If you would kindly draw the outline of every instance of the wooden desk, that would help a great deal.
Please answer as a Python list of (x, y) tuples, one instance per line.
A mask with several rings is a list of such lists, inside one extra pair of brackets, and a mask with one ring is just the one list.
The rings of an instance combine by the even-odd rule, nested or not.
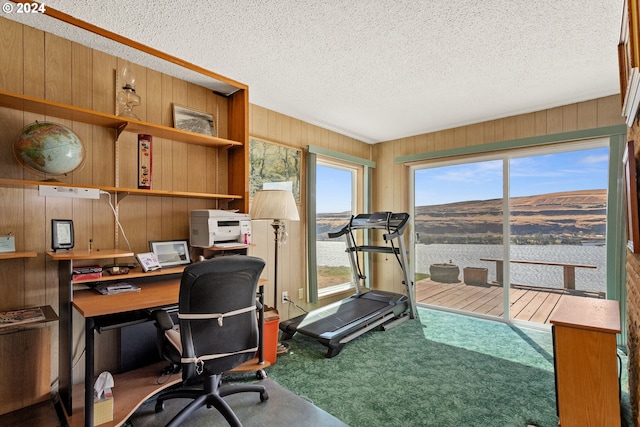
[(621, 425), (618, 371), (618, 363), (616, 351), (616, 334), (620, 332), (619, 302), (614, 301), (571, 296), (565, 296), (551, 316), (550, 321), (553, 327), (555, 372), (559, 426), (566, 427), (604, 427)]
[[(85, 281), (71, 281), (72, 261), (80, 259), (101, 259), (128, 256), (126, 252), (115, 250), (104, 250), (90, 253), (86, 251), (72, 251), (60, 253), (47, 252), (53, 259), (59, 261), (61, 338), (60, 357), (67, 360), (60, 360), (60, 391), (63, 407), (67, 413), (69, 423), (72, 427), (81, 426), (84, 419), (84, 427), (93, 427), (93, 383), (95, 379), (94, 365), (95, 349), (95, 327), (116, 327), (131, 314), (147, 309), (177, 304), (181, 276), (184, 266), (164, 269), (147, 273), (135, 270), (124, 276), (107, 276), (100, 279)], [(174, 378), (168, 383), (159, 386), (156, 382), (158, 366), (147, 367), (114, 376), (115, 385), (114, 394), (114, 421), (101, 425), (105, 427), (120, 426), (149, 397), (167, 387), (181, 381), (181, 377)], [(71, 313), (73, 307), (85, 318), (85, 375), (83, 404), (79, 404), (78, 394), (78, 386), (74, 392), (71, 377), (71, 355), (69, 338), (72, 332)], [(132, 280), (142, 289), (140, 291), (109, 295), (102, 295), (91, 289), (73, 291), (73, 284), (112, 280)], [(242, 365), (245, 371), (257, 371), (270, 366), (263, 358), (263, 330), (264, 314), (262, 308), (259, 312), (259, 348), (258, 357)], [(266, 280), (260, 280), (258, 288), (258, 297), (263, 307), (263, 290)], [(119, 385), (128, 391), (121, 393), (118, 389)]]

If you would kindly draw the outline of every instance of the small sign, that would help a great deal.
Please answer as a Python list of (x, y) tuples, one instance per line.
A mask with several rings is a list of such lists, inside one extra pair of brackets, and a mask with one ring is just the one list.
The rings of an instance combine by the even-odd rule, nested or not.
[(0, 235), (0, 253), (11, 252), (15, 252), (15, 236), (11, 235)]

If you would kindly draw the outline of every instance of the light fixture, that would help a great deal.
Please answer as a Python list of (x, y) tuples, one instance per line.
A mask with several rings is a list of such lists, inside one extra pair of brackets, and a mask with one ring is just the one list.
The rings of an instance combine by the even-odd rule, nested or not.
[(124, 117), (135, 118), (133, 119), (140, 120), (133, 111), (133, 107), (137, 106), (141, 104), (141, 99), (135, 90), (135, 79), (136, 79), (134, 67), (130, 62), (126, 61), (121, 71), (121, 87), (119, 87), (117, 96), (118, 110), (117, 115)]
[(285, 242), (287, 234), (283, 220), (299, 221), (299, 215), (292, 192), (287, 190), (261, 190), (256, 192), (253, 201), (250, 211), (251, 220), (273, 220), (271, 225), (274, 230), (275, 239), (274, 270), (274, 306), (277, 310), (278, 297), (277, 282), (278, 272), (278, 248), (280, 244)]

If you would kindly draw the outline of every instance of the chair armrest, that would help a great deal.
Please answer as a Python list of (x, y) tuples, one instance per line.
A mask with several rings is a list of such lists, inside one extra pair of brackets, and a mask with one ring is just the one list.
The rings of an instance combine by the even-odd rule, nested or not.
[(170, 316), (167, 311), (161, 309), (155, 310), (151, 313), (151, 317), (155, 320), (157, 327), (163, 331), (165, 331), (173, 328), (174, 324)]

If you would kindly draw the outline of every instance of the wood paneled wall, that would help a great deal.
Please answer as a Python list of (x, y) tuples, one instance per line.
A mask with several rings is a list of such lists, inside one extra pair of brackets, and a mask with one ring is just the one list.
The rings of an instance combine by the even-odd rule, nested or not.
[[(0, 178), (34, 180), (53, 178), (63, 182), (91, 185), (137, 187), (137, 135), (125, 131), (119, 138), (116, 157), (115, 130), (6, 108), (0, 109)], [(50, 222), (51, 218), (72, 219), (74, 223), (76, 248), (87, 248), (89, 239), (93, 239), (93, 248), (129, 248), (117, 226), (106, 195), (97, 200), (39, 197), (37, 188), (0, 186), (0, 234), (11, 232), (16, 235), (16, 251), (36, 251), (36, 258), (0, 261), (0, 311), (48, 304), (58, 311), (58, 289), (57, 264), (46, 257), (45, 252), (50, 249)], [(0, 17), (0, 89), (112, 114), (115, 110), (115, 74), (124, 64), (122, 59)], [(227, 193), (226, 149), (187, 144), (153, 136), (152, 189), (213, 193)], [(200, 199), (129, 195), (118, 202), (120, 221), (134, 252), (147, 252), (149, 240), (189, 239), (188, 214), (194, 209), (227, 207), (221, 202)], [(82, 139), (88, 155), (83, 168), (67, 176), (50, 177), (36, 174), (22, 168), (14, 158), (12, 146), (21, 128), (35, 121), (51, 120), (71, 128)], [(227, 137), (228, 100), (210, 90), (135, 64), (137, 93), (141, 96), (142, 104), (134, 110), (140, 119), (173, 127), (172, 103), (219, 115), (219, 137)], [(57, 378), (57, 327), (53, 328), (51, 382)], [(78, 366), (83, 367), (81, 334), (82, 318), (75, 318)], [(100, 335), (98, 345), (109, 352), (115, 350), (117, 334)], [(113, 369), (114, 355), (97, 361), (96, 369)], [(120, 258), (119, 262), (134, 261)], [(31, 366), (40, 365), (36, 360)]]
[[(282, 114), (254, 105), (250, 105), (250, 136), (303, 150), (303, 159), (308, 144), (367, 159), (371, 159), (371, 146), (362, 142)], [(287, 243), (280, 246), (278, 252), (279, 267), (278, 274), (278, 292), (288, 291), (289, 297), (298, 305), (307, 309), (314, 308), (307, 305), (306, 230), (306, 177), (305, 172), (306, 158), (303, 162), (301, 202), (298, 206), (300, 222), (285, 222), (289, 234)], [(273, 281), (275, 244), (273, 230), (269, 221), (253, 221), (252, 238), (256, 245), (249, 253), (266, 259), (267, 263), (263, 277)], [(289, 304), (285, 307), (278, 303), (280, 318), (285, 319), (301, 314)], [(267, 305), (274, 306), (272, 286), (267, 285), (264, 293)], [(298, 298), (301, 287), (303, 291), (303, 298)], [(320, 304), (328, 303), (331, 299), (320, 301)]]

